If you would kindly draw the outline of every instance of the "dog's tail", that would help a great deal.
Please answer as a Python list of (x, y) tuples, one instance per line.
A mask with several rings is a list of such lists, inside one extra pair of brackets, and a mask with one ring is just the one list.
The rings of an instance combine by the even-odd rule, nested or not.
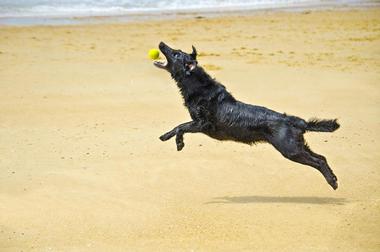
[(312, 119), (308, 121), (307, 120), (307, 125), (306, 130), (308, 131), (327, 132), (332, 132), (336, 130), (340, 127), (340, 125), (337, 121), (337, 119), (330, 120), (322, 119), (324, 120), (316, 119)]

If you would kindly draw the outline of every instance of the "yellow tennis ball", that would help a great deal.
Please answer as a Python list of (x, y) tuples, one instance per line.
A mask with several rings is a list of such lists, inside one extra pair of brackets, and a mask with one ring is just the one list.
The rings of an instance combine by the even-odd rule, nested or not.
[(159, 56), (159, 51), (156, 49), (150, 49), (148, 53), (149, 58), (153, 59), (154, 60), (158, 58)]

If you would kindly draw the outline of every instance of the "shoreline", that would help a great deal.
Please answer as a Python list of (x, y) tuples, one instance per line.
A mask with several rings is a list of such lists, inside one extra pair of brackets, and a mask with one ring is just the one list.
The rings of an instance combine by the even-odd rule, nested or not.
[(297, 3), (290, 6), (286, 5), (268, 6), (256, 6), (209, 8), (200, 9), (194, 8), (186, 10), (157, 10), (134, 12), (127, 14), (122, 14), (118, 13), (106, 15), (90, 15), (64, 16), (36, 16), (0, 17), (0, 27), (15, 26), (54, 26), (77, 25), (105, 24), (120, 23), (127, 23), (153, 21), (181, 19), (202, 18), (208, 18), (228, 16), (246, 16), (264, 13), (287, 12), (322, 11), (341, 11), (373, 9), (380, 8), (380, 2), (369, 1), (361, 3), (354, 2), (350, 3)]

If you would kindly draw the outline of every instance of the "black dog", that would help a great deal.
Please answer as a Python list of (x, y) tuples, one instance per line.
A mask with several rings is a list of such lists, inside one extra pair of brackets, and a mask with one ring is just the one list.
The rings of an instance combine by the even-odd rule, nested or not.
[(264, 107), (246, 104), (236, 100), (230, 93), (226, 91), (225, 87), (209, 76), (202, 67), (198, 66), (196, 50), (194, 46), (191, 55), (178, 50), (174, 50), (161, 41), (159, 48), (166, 58), (167, 63), (155, 61), (154, 65), (168, 71), (176, 82), (184, 99), (184, 104), (189, 111), (192, 121), (181, 124), (160, 137), (163, 142), (176, 135), (176, 143), (178, 152), (184, 147), (183, 137), (184, 133), (195, 133), (200, 132), (219, 140), (231, 140), (251, 144), (258, 142), (269, 142), (285, 157), (296, 162), (314, 167), (321, 172), (333, 189), (338, 189), (337, 179), (327, 162), (324, 156), (312, 152), (305, 142), (303, 135), (306, 131), (332, 132), (340, 127), (336, 120), (315, 120), (306, 121), (298, 117), (279, 113)]

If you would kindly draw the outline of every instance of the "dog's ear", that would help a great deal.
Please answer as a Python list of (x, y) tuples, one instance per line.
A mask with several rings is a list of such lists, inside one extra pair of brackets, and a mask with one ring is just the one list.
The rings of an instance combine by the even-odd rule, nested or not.
[(193, 46), (192, 47), (192, 53), (189, 55), (195, 60), (196, 60), (197, 54), (196, 48)]

